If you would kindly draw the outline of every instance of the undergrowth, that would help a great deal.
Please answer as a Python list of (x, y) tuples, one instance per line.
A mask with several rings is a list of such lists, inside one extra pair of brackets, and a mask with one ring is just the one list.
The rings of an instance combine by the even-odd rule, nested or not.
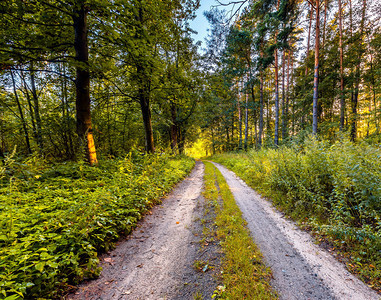
[[(219, 299), (277, 299), (276, 295), (269, 284), (271, 277), (271, 271), (262, 263), (262, 256), (252, 239), (233, 196), (222, 175), (210, 162), (205, 162), (205, 189), (204, 196), (210, 201), (215, 201), (216, 213), (217, 236), (220, 241), (223, 254), (222, 263), (222, 278), (224, 285), (217, 288), (212, 298)], [(221, 198), (222, 204), (218, 203)]]
[(97, 167), (91, 167), (83, 163), (65, 163), (50, 165), (33, 158), (19, 163), (11, 157), (0, 167), (1, 186), (0, 191), (0, 299), (31, 299), (56, 298), (61, 293), (84, 279), (97, 277), (100, 272), (98, 254), (110, 250), (121, 235), (129, 234), (141, 218), (171, 187), (188, 173), (194, 165), (194, 160), (184, 157), (171, 157), (165, 154), (144, 156), (136, 152), (129, 155), (124, 159), (101, 161)]
[(381, 148), (365, 144), (354, 144), (344, 139), (333, 144), (310, 137), (303, 144), (275, 149), (265, 149), (258, 151), (251, 150), (246, 154), (225, 154), (213, 156), (213, 160), (223, 164), (233, 171), (251, 186), (266, 196), (272, 199), (273, 203), (294, 219), (299, 221), (300, 225), (311, 231), (338, 253), (341, 258), (347, 265), (348, 269), (356, 273), (370, 286), (380, 291), (381, 285)]

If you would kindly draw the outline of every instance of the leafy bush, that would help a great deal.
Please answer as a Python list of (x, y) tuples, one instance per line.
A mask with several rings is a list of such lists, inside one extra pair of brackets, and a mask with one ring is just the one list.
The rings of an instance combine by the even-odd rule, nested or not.
[(246, 154), (226, 154), (214, 156), (213, 160), (224, 164), (238, 174), (250, 185), (266, 196), (271, 197), (274, 203), (288, 214), (319, 234), (331, 243), (345, 255), (348, 267), (361, 275), (363, 279), (379, 290), (381, 286), (381, 264), (381, 148), (365, 144), (354, 144), (345, 139), (340, 140), (333, 144), (313, 138), (308, 138), (302, 144), (276, 149), (264, 149), (257, 152), (253, 151)]
[(172, 186), (189, 172), (194, 164), (194, 160), (184, 157), (171, 157), (165, 154), (145, 156), (136, 153), (132, 153), (124, 159), (104, 161), (94, 168), (82, 163), (65, 163), (54, 165), (40, 164), (33, 159), (8, 166), (4, 173), (0, 195), (0, 299), (5, 298), (16, 299), (21, 296), (29, 299), (42, 297), (51, 298), (56, 297), (60, 289), (66, 289), (68, 285), (77, 283), (85, 278), (92, 278), (98, 276), (100, 272), (97, 254), (109, 250), (121, 235), (126, 235), (135, 227), (137, 222)]

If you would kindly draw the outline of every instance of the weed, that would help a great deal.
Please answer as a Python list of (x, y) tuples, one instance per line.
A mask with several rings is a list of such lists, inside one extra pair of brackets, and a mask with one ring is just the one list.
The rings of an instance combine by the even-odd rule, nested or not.
[[(262, 256), (253, 241), (246, 226), (241, 213), (221, 173), (209, 162), (205, 162), (205, 196), (216, 205), (216, 223), (217, 227), (216, 231), (224, 256), (222, 263), (222, 277), (224, 285), (217, 288), (212, 297), (216, 299), (277, 299), (276, 295), (269, 284), (271, 277), (271, 272), (261, 261)], [(218, 197), (221, 197), (222, 205), (218, 203)], [(253, 265), (253, 257), (257, 259)]]
[(193, 300), (203, 300), (204, 298), (201, 292), (197, 291), (193, 296)]

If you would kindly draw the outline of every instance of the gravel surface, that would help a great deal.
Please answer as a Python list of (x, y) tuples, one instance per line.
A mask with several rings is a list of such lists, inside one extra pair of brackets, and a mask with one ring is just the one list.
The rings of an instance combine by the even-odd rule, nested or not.
[(129, 238), (118, 245), (115, 250), (101, 258), (101, 264), (103, 270), (99, 278), (80, 285), (76, 293), (69, 295), (67, 299), (89, 300), (130, 299), (154, 300), (165, 299), (192, 299), (195, 294), (208, 295), (204, 298), (209, 300), (217, 284), (214, 274), (219, 268), (205, 272), (196, 271), (193, 266), (195, 261), (199, 259), (211, 261), (218, 265), (218, 251), (214, 248), (200, 248), (199, 242), (202, 237), (202, 227), (198, 219), (203, 218), (204, 200), (201, 194), (203, 183), (204, 166), (201, 162), (197, 162), (195, 167), (189, 176), (179, 184), (175, 188), (163, 202), (163, 204), (152, 209), (151, 214), (145, 217)]
[(297, 228), (294, 223), (283, 218), (282, 214), (275, 210), (269, 202), (265, 200), (233, 173), (221, 165), (214, 163), (224, 176), (247, 223), (254, 240), (261, 250), (267, 264), (272, 270), (274, 278), (272, 284), (279, 294), (281, 299), (291, 300), (296, 299), (341, 299), (345, 300), (380, 299), (379, 295), (346, 270), (344, 266), (327, 252), (315, 244), (309, 234)]

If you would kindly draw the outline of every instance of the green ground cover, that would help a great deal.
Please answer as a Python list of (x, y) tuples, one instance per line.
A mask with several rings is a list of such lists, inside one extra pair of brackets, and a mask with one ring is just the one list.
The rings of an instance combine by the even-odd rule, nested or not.
[(307, 140), (302, 144), (274, 149), (252, 150), (245, 154), (223, 154), (214, 156), (213, 160), (225, 165), (263, 195), (270, 198), (276, 206), (294, 219), (298, 221), (301, 226), (309, 230), (316, 235), (318, 240), (337, 253), (339, 258), (345, 262), (349, 270), (357, 274), (370, 286), (380, 291), (381, 285), (381, 147), (364, 144), (354, 144), (345, 140), (339, 141), (333, 144), (312, 138)]
[(190, 172), (194, 164), (194, 160), (186, 157), (171, 157), (165, 154), (159, 155), (144, 156), (134, 152), (124, 159), (102, 161), (98, 166), (92, 167), (79, 163), (65, 163), (50, 165), (31, 159), (19, 164), (11, 160), (0, 168), (1, 183), (0, 196), (0, 299), (19, 299), (54, 298), (72, 285), (86, 278), (93, 278), (100, 274), (98, 254), (109, 250), (121, 235), (129, 234), (141, 218), (177, 182)]
[(204, 195), (208, 202), (212, 202), (215, 209), (216, 217), (215, 223), (217, 227), (216, 232), (217, 238), (219, 239), (223, 255), (221, 268), (222, 272), (221, 276), (224, 285), (217, 288), (212, 298), (215, 299), (258, 299), (262, 300), (269, 299), (277, 299), (277, 295), (271, 287), (269, 283), (272, 278), (271, 270), (264, 265), (262, 255), (253, 241), (242, 215), (226, 182), (220, 171), (209, 162), (205, 162), (205, 190)]

